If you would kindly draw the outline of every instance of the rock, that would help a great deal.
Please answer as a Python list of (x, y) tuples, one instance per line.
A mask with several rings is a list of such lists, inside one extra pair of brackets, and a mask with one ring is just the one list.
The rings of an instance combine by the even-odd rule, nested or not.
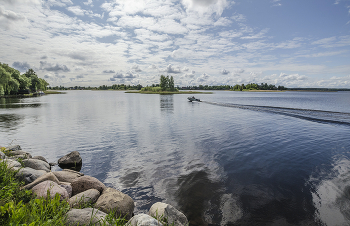
[(125, 217), (127, 220), (131, 218), (133, 214), (134, 208), (135, 207), (133, 199), (129, 196), (115, 189), (111, 188), (106, 188), (95, 204), (95, 208), (97, 208), (102, 211), (106, 213), (108, 213), (113, 210), (117, 211), (116, 212), (116, 217)]
[(139, 214), (134, 216), (127, 222), (126, 226), (163, 226), (163, 224), (152, 217), (146, 214)]
[(74, 196), (69, 199), (69, 203), (72, 208), (88, 203), (95, 204), (100, 195), (100, 193), (98, 190), (94, 189), (89, 189)]
[(66, 217), (67, 215), (66, 221), (66, 225), (71, 226), (85, 225), (106, 226), (104, 225), (109, 226), (110, 224), (106, 222), (105, 224), (103, 223), (107, 214), (100, 211), (96, 209), (90, 208), (86, 208), (84, 209), (72, 209), (67, 212)]
[(51, 172), (49, 173), (47, 173), (41, 176), (35, 180), (31, 183), (23, 187), (23, 189), (31, 190), (29, 189), (31, 189), (38, 184), (45, 181), (50, 181), (54, 182), (58, 184), (60, 183), (53, 173)]
[(5, 161), (7, 165), (8, 168), (12, 168), (17, 167), (19, 168), (23, 166), (17, 161), (9, 159), (5, 159), (7, 160), (3, 160), (1, 161)]
[(81, 168), (82, 163), (82, 159), (78, 151), (74, 151), (62, 157), (58, 160), (58, 165), (62, 168), (67, 168), (76, 167)]
[(8, 147), (4, 150), (7, 151), (17, 151), (22, 150), (20, 146), (18, 145), (13, 145)]
[(1, 151), (0, 152), (0, 159), (5, 159), (6, 155)]
[(45, 162), (48, 163), (48, 161), (42, 156), (35, 156), (31, 158), (33, 159), (37, 159)]
[(16, 160), (16, 161), (25, 159), (29, 159), (29, 156), (27, 155), (13, 155), (15, 156), (6, 157), (9, 159)]
[(63, 169), (63, 171), (65, 171), (75, 173), (81, 176), (84, 176), (84, 174), (74, 170), (68, 169)]
[(37, 170), (27, 167), (23, 168), (21, 168), (16, 175), (16, 177), (25, 182), (26, 185), (31, 183), (41, 176), (47, 173), (46, 171), (41, 170)]
[(149, 211), (149, 215), (153, 217), (156, 217), (158, 220), (163, 221), (163, 219), (166, 219), (168, 224), (172, 224), (182, 226), (188, 225), (188, 221), (186, 216), (171, 205), (164, 203), (158, 202), (154, 204), (153, 204), (150, 209)]
[(49, 165), (52, 166), (56, 166), (58, 164), (56, 163), (50, 162)]
[(67, 192), (69, 196), (69, 199), (72, 195), (72, 188), (71, 183), (67, 182), (60, 182), (59, 185), (65, 189), (66, 189)]
[(53, 172), (58, 179), (59, 181), (72, 183), (74, 180), (82, 176), (81, 175), (79, 172), (78, 172), (70, 170), (69, 171), (65, 170), (61, 171), (57, 171)]
[(25, 167), (29, 167), (37, 170), (43, 170), (47, 172), (50, 172), (50, 165), (47, 163), (41, 160), (37, 159), (26, 159), (22, 161)]
[(34, 192), (37, 196), (37, 198), (43, 197), (46, 198), (47, 196), (47, 191), (50, 191), (50, 197), (53, 198), (54, 198), (56, 194), (60, 194), (60, 200), (69, 199), (68, 194), (66, 190), (58, 185), (56, 182), (50, 181), (45, 181), (36, 185), (32, 188), (33, 194)]
[(71, 183), (73, 192), (72, 194), (73, 196), (84, 191), (91, 189), (97, 189), (101, 194), (103, 190), (106, 189), (106, 186), (101, 182), (97, 179), (93, 177), (89, 176), (81, 176), (76, 179)]
[(24, 158), (32, 158), (31, 154), (30, 153), (19, 150), (15, 151), (11, 151), (10, 154), (12, 156), (27, 156)]

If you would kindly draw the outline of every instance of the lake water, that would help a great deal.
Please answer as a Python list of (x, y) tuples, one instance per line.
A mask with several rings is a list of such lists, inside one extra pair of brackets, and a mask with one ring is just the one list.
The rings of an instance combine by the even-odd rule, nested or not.
[(0, 145), (18, 144), (33, 155), (42, 155), (52, 162), (72, 151), (79, 151), (83, 159), (83, 166), (81, 172), (99, 179), (107, 185), (118, 189), (132, 197), (136, 204), (135, 213), (146, 213), (152, 204), (158, 201), (169, 203), (185, 213), (192, 225), (350, 225), (350, 92), (296, 92), (262, 93), (218, 91), (213, 94), (195, 95), (204, 102), (187, 102), (187, 95), (164, 95), (128, 94), (118, 91), (69, 91), (64, 95), (48, 95), (40, 97), (17, 99), (0, 99)]

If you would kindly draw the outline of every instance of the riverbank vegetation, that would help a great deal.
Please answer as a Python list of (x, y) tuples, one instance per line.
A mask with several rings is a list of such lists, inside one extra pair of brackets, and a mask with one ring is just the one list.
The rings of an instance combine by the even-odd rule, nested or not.
[(246, 85), (242, 84), (240, 85), (238, 84), (234, 85), (231, 90), (234, 91), (261, 91), (280, 91), (288, 89), (283, 86), (279, 86), (277, 87), (274, 85), (265, 83), (261, 83), (260, 85), (255, 83), (251, 83)]
[[(0, 225), (45, 226), (49, 226), (53, 225), (58, 226), (62, 226), (66, 225), (66, 214), (70, 209), (68, 201), (64, 200), (60, 201), (60, 197), (58, 193), (54, 198), (50, 198), (50, 195), (46, 196), (49, 198), (36, 198), (31, 190), (20, 189), (24, 186), (24, 182), (19, 181), (16, 177), (17, 170), (9, 168), (5, 161), (4, 161), (0, 161)], [(120, 226), (125, 225), (126, 221), (122, 218), (115, 218), (115, 212), (111, 211), (100, 225), (109, 225)], [(79, 206), (80, 209), (91, 207), (93, 207), (92, 206), (84, 206)]]
[(28, 69), (23, 75), (17, 70), (7, 65), (0, 62), (0, 96), (10, 95), (27, 94), (34, 93), (40, 90), (45, 92), (49, 83), (45, 80), (38, 77), (33, 69)]

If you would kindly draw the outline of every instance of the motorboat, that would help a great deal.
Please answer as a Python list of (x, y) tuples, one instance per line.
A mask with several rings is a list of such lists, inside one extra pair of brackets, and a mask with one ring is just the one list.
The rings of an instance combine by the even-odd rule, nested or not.
[(200, 99), (198, 99), (193, 96), (191, 97), (186, 98), (190, 101), (188, 102), (196, 101), (200, 102)]

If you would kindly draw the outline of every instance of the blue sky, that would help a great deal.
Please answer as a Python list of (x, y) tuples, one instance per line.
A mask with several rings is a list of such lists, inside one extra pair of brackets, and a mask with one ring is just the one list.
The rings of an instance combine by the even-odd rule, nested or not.
[(71, 0), (0, 0), (0, 62), (9, 64), (23, 72), (32, 67), (40, 77), (44, 78), (53, 86), (59, 85), (70, 86), (93, 86), (117, 84), (135, 84), (150, 85), (158, 82), (161, 74), (174, 76), (175, 84), (180, 86), (195, 85), (213, 85), (251, 83), (266, 83), (291, 87), (323, 87), (350, 88), (350, 0), (235, 0), (116, 0), (112, 1), (98, 0), (75, 1)]

